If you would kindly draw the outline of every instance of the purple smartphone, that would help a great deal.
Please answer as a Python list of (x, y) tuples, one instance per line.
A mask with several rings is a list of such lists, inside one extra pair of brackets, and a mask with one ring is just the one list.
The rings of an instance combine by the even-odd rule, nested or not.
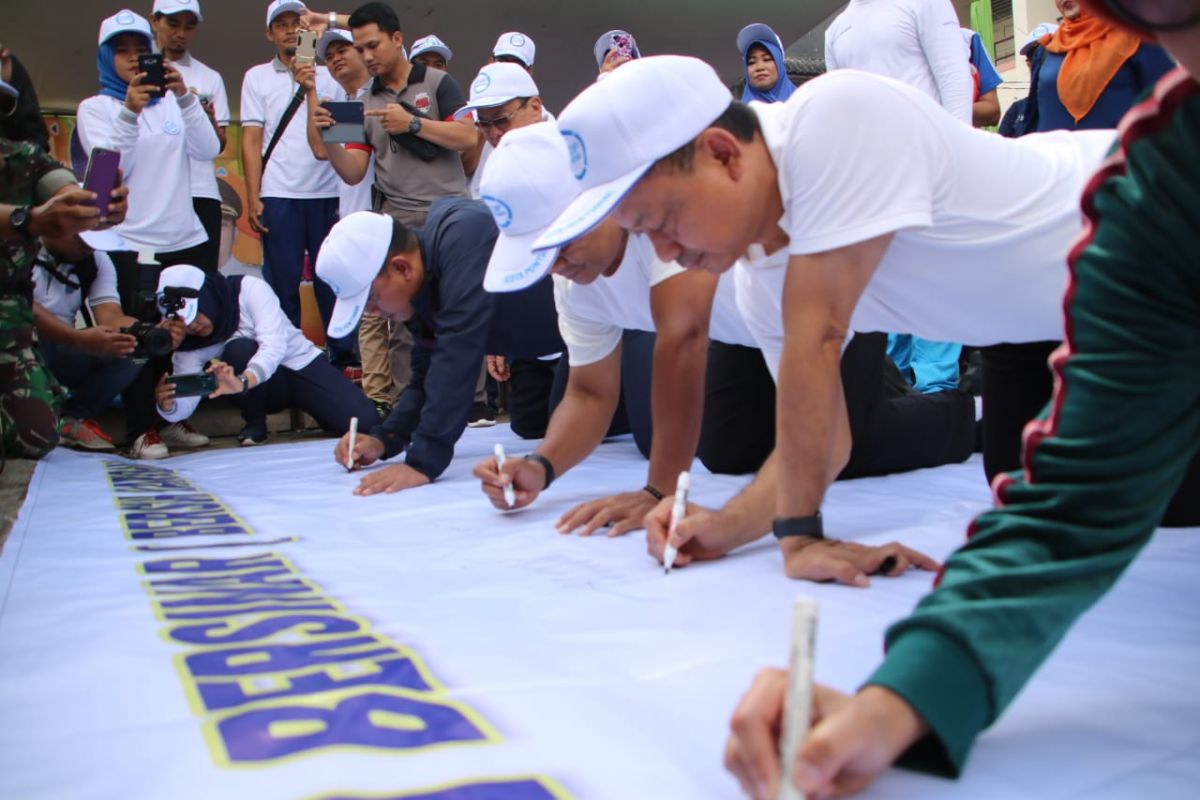
[(93, 148), (90, 155), (84, 179), (83, 188), (96, 194), (96, 200), (91, 202), (101, 211), (101, 216), (107, 216), (112, 193), (117, 186), (118, 171), (120, 166), (120, 152), (101, 148)]

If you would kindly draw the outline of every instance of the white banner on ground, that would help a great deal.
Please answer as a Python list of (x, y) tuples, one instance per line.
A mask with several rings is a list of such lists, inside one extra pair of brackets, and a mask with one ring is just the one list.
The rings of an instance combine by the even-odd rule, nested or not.
[[(577, 502), (644, 484), (645, 464), (627, 441), (605, 446), (526, 511), (501, 515), (487, 504), (469, 470), (501, 440), (514, 457), (531, 449), (501, 428), (468, 432), (446, 477), (431, 485), (392, 496), (352, 497), (357, 479), (333, 462), (331, 441), (201, 453), (151, 464), (58, 451), (38, 467), (16, 527), (0, 559), (0, 798), (168, 798), (493, 800), (734, 798), (738, 787), (720, 766), (729, 714), (759, 666), (786, 664), (793, 597), (803, 589), (822, 605), (814, 669), (818, 680), (852, 691), (879, 662), (883, 630), (929, 589), (929, 573), (875, 580), (870, 590), (798, 585), (783, 577), (775, 544), (768, 539), (721, 561), (664, 573), (647, 557), (641, 533), (617, 539), (560, 537), (553, 522)], [(1196, 531), (1163, 531), (1106, 600), (1084, 619), (996, 727), (982, 739), (963, 779), (956, 783), (893, 770), (868, 797), (1169, 797), (1191, 795), (1200, 778), (1200, 594), (1194, 576), (1200, 545)], [(898, 539), (941, 559), (962, 541), (967, 521), (989, 502), (978, 462), (834, 487), (824, 508), (830, 534), (876, 544)], [(745, 479), (717, 478), (696, 469), (692, 499), (713, 506), (733, 494)]]

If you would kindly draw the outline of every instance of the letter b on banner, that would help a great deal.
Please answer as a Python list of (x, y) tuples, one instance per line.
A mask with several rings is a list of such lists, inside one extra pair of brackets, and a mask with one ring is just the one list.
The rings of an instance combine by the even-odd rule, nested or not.
[(456, 703), (422, 698), (375, 687), (368, 691), (341, 693), (321, 699), (312, 697), (308, 703), (277, 704), (232, 714), (215, 723), (216, 733), (230, 762), (239, 763), (269, 761), (331, 747), (363, 747), (375, 749), (410, 751), (440, 745), (493, 741), (500, 738), (484, 721)]

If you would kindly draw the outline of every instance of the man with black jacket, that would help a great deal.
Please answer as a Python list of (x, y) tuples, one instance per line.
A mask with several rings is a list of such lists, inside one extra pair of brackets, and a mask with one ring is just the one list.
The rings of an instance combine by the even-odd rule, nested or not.
[[(501, 300), (483, 290), (483, 278), (498, 232), (491, 215), (482, 202), (448, 197), (433, 203), (425, 227), (413, 230), (386, 214), (358, 212), (337, 223), (323, 246), (317, 264), (317, 274), (334, 288), (338, 298), (328, 333), (336, 338), (353, 329), (364, 312), (377, 314), (395, 323), (405, 322), (414, 337), (412, 378), (386, 421), (369, 436), (359, 435), (351, 454), (348, 435), (339, 442), (333, 455), (343, 465), (351, 457), (356, 468), (405, 453), (405, 463), (369, 472), (354, 492), (360, 495), (395, 492), (434, 481), (447, 467), (470, 414), (479, 366), (489, 348), (500, 347), (511, 353), (517, 342), (498, 342), (492, 334), (506, 326), (494, 324), (494, 318), (532, 320), (545, 315), (536, 293), (515, 293)], [(545, 342), (524, 342), (529, 351), (544, 352)]]

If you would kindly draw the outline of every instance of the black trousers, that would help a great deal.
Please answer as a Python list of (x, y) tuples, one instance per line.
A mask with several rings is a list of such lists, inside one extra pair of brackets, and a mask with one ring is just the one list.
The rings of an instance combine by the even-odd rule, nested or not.
[[(982, 348), (984, 425), (983, 430), (984, 467), (989, 483), (997, 474), (1022, 469), (1022, 437), (1025, 426), (1045, 409), (1053, 394), (1053, 377), (1048, 365), (1048, 358), (1060, 342), (1036, 342), (1021, 344), (1001, 344)], [(1182, 483), (1163, 517), (1162, 525), (1169, 527), (1200, 526), (1200, 455), (1194, 457)]]
[[(857, 334), (842, 355), (841, 372), (853, 444), (850, 458), (839, 479), (885, 474), (964, 461), (973, 452), (975, 439), (974, 402), (970, 396), (955, 390), (926, 395), (909, 391), (886, 355), (887, 336), (883, 334)], [(721, 474), (742, 474), (757, 471), (775, 447), (776, 388), (759, 350), (714, 341), (710, 346), (706, 385), (705, 412), (698, 455), (708, 470)]]
[[(358, 417), (362, 433), (370, 433), (379, 421), (378, 412), (366, 395), (323, 357), (319, 356), (299, 371), (280, 366), (271, 378), (242, 395), (233, 396), (233, 401), (239, 408), (246, 423), (265, 425), (266, 414), (297, 407), (312, 416), (325, 431), (340, 435), (349, 431), (350, 417)], [(238, 373), (243, 372), (258, 348), (258, 342), (247, 338), (238, 338), (227, 342), (222, 357)]]
[[(155, 254), (158, 264), (150, 265), (137, 263), (137, 253), (128, 251), (114, 252), (109, 254), (116, 269), (118, 292), (122, 310), (128, 315), (146, 322), (155, 323), (161, 319), (154, 297), (156, 293), (160, 273), (167, 267), (181, 264), (197, 266), (204, 256), (204, 244), (182, 250)], [(161, 421), (156, 411), (154, 391), (159, 379), (170, 369), (170, 356), (149, 358), (144, 368), (121, 394), (125, 410), (127, 438), (131, 441), (152, 427), (160, 427)]]
[(193, 203), (194, 211), (201, 222), (208, 237), (208, 241), (199, 247), (203, 252), (203, 257), (193, 264), (209, 274), (217, 274), (221, 236), (221, 204), (219, 200), (208, 198), (201, 198), (193, 197)]
[[(612, 437), (633, 432), (636, 445), (644, 457), (649, 457), (652, 434), (650, 415), (650, 386), (655, 336), (652, 332), (626, 330), (622, 337), (622, 352), (621, 367), (622, 383), (620, 396), (606, 435)], [(569, 375), (569, 360), (565, 355), (558, 362), (550, 400), (550, 411), (551, 415), (563, 398)]]
[(534, 359), (514, 359), (509, 362), (510, 373), (508, 405), (512, 431), (523, 439), (539, 439), (544, 437), (549, 422), (551, 399), (559, 363), (568, 360), (564, 357), (546, 361)]

